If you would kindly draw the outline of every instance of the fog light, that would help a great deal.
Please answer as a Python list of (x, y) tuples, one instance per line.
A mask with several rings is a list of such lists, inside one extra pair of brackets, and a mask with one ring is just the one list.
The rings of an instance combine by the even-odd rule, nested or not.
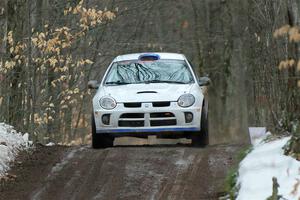
[(105, 114), (103, 115), (102, 116), (102, 123), (106, 125), (109, 125), (110, 123), (110, 114)]
[(190, 112), (185, 112), (185, 122), (187, 123), (191, 123), (193, 120), (193, 114)]

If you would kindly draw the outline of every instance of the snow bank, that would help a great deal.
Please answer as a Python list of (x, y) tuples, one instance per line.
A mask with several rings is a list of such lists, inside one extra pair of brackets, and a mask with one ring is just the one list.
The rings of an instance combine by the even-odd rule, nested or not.
[(0, 123), (0, 177), (4, 175), (5, 175), (5, 173), (9, 168), (9, 163), (13, 161), (18, 152), (27, 148), (28, 148), (31, 143), (28, 139), (28, 133), (27, 133), (23, 135), (20, 133), (16, 133), (18, 132), (12, 128), (14, 127), (4, 124), (5, 123)]
[(249, 131), (251, 143), (252, 145), (256, 145), (260, 143), (269, 135), (271, 135), (269, 134), (271, 133), (266, 131), (266, 127), (249, 127)]
[(239, 169), (239, 175), (237, 183), (240, 187), (237, 199), (240, 200), (264, 200), (269, 197), (272, 193), (272, 177), (276, 177), (280, 186), (278, 194), (283, 196), (285, 198), (291, 200), (300, 198), (300, 162), (293, 158), (288, 156), (283, 155), (284, 151), (282, 148), (289, 141), (290, 137), (286, 137), (281, 139), (267, 143), (263, 143), (255, 145), (253, 151), (249, 154), (246, 157), (240, 164)]

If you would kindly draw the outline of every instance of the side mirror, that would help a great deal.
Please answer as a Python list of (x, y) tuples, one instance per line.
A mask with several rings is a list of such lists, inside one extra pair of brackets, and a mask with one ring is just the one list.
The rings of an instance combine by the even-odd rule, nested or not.
[(199, 81), (198, 82), (200, 86), (207, 86), (211, 84), (211, 79), (207, 77), (200, 77)]
[(90, 80), (88, 83), (88, 88), (91, 89), (98, 89), (99, 87), (98, 81), (94, 80)]

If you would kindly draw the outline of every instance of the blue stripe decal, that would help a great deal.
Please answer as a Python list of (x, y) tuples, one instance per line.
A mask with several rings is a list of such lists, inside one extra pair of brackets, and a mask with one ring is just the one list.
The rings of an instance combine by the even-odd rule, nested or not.
[(200, 131), (200, 128), (195, 127), (192, 127), (188, 128), (162, 128), (144, 129), (97, 129), (96, 133), (133, 133), (144, 132), (142, 133), (149, 132), (166, 132), (171, 131), (169, 132), (190, 131)]

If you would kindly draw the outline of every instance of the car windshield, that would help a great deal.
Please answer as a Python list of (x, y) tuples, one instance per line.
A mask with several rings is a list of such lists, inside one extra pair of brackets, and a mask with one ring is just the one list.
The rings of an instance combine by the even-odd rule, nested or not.
[(186, 62), (182, 60), (166, 60), (160, 59), (162, 60), (148, 61), (140, 61), (136, 60), (116, 62), (113, 64), (105, 80), (105, 84), (110, 85), (135, 84), (144, 83), (165, 83), (182, 84), (186, 84), (193, 83), (194, 81), (192, 74)]

